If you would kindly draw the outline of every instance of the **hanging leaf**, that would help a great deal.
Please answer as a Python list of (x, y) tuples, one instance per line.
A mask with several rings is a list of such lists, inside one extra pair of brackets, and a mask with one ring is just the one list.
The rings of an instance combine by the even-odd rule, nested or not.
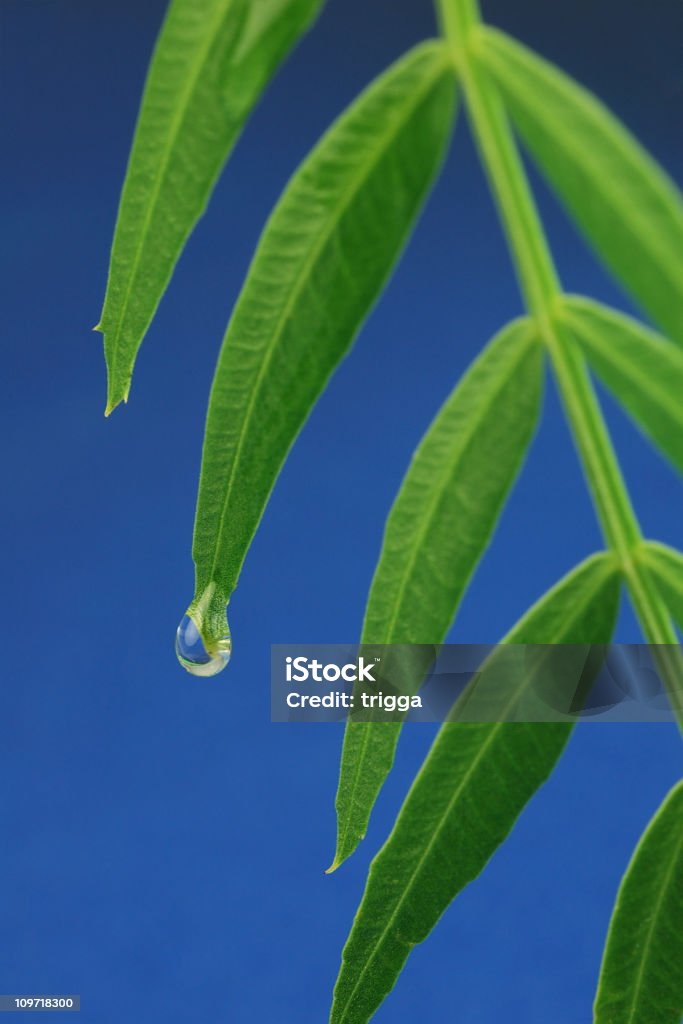
[[(536, 332), (531, 322), (521, 319), (505, 327), (477, 359), (445, 403), (416, 452), (387, 521), (382, 550), (368, 600), (362, 640), (367, 644), (438, 644), (443, 641), (470, 578), (486, 548), (538, 421), (543, 381), (543, 359)], [(337, 798), (338, 837), (332, 871), (350, 855), (364, 836), (371, 809), (391, 767), (401, 723), (349, 722), (346, 728)]]
[(621, 884), (608, 933), (595, 1003), (594, 1024), (679, 1024), (683, 1015), (683, 795), (683, 782), (679, 782), (670, 792), (650, 823), (638, 845)]
[(590, 300), (577, 297), (563, 299), (561, 316), (582, 348), (593, 369), (629, 412), (641, 428), (671, 461), (679, 471), (683, 471), (683, 351), (633, 319)]
[(108, 374), (107, 414), (128, 395), (135, 357), (187, 238), (203, 211), (216, 179), (253, 106), (280, 63), (317, 12), (322, 0), (172, 0), (151, 61), (122, 194), (114, 237), (104, 309), (97, 329), (103, 332)]
[(683, 554), (672, 548), (660, 543), (648, 541), (642, 545), (639, 551), (639, 555), (648, 567), (672, 615), (683, 630)]
[[(371, 866), (366, 889), (343, 954), (330, 1020), (331, 1024), (365, 1024), (391, 990), (412, 948), (425, 939), (450, 902), (482, 869), (510, 831), (525, 804), (552, 771), (572, 731), (569, 724), (522, 723), (464, 724), (452, 722), (443, 725), (409, 792), (389, 838)], [(506, 643), (561, 644), (607, 643), (611, 637), (618, 608), (620, 579), (614, 557), (603, 553), (588, 559), (562, 580), (535, 605), (505, 639)]]
[(680, 193), (668, 176), (599, 100), (558, 69), (501, 32), (487, 28), (477, 35), (476, 54), (497, 80), (515, 124), (533, 156), (595, 249), (617, 276), (667, 334), (683, 345), (683, 204)]
[(442, 43), (426, 43), (415, 48), (378, 79), (327, 133), (291, 180), (265, 229), (226, 335), (210, 396), (193, 548), (197, 588), (191, 613), (206, 642), (219, 633), (226, 603), (236, 584), (240, 568), (286, 454), (333, 370), (348, 350), (362, 322), (385, 285), (443, 157), (453, 121), (454, 72)]

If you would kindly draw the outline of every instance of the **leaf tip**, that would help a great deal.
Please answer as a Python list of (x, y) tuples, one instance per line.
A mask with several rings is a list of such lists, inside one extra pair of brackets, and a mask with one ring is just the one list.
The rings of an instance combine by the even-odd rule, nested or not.
[[(329, 875), (337, 871), (340, 866), (346, 862), (355, 849), (357, 844), (355, 844), (349, 849), (347, 845), (343, 843), (337, 845), (333, 861), (329, 867), (325, 870), (325, 874)], [(363, 834), (360, 838), (364, 838)]]
[(113, 379), (110, 372), (110, 375), (105, 413), (105, 417), (109, 417), (112, 411), (122, 403), (127, 404), (129, 396), (131, 384), (131, 380), (129, 378), (123, 389), (117, 381)]
[(128, 391), (120, 397), (110, 397), (107, 402), (104, 414), (107, 419), (111, 414), (121, 403), (127, 404), (128, 398)]

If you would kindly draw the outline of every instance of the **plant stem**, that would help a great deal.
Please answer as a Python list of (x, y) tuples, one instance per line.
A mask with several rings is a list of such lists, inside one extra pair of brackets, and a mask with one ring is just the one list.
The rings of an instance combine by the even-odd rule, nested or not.
[(562, 290), (509, 121), (496, 87), (478, 65), (475, 54), (480, 17), (477, 0), (435, 0), (441, 25), (459, 74), (474, 135), (498, 210), (527, 309), (535, 320), (549, 356), (565, 410), (607, 545), (618, 558), (635, 611), (649, 644), (678, 644), (678, 639), (668, 611), (637, 556), (642, 536), (595, 393), (581, 354), (565, 338), (558, 314)]

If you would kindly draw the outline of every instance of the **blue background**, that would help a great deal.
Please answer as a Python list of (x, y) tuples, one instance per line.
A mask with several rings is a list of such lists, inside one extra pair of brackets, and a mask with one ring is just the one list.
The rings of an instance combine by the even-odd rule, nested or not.
[[(277, 726), (269, 724), (269, 643), (348, 641), (357, 638), (386, 513), (415, 443), (455, 380), (492, 332), (521, 310), (513, 275), (463, 119), (431, 203), (383, 300), (298, 440), (264, 517), (230, 610), (236, 650), (231, 668), (214, 681), (192, 680), (175, 663), (172, 633), (192, 593), (191, 533), (206, 398), (222, 333), (263, 221), (288, 176), (327, 124), (379, 70), (434, 27), (428, 0), (333, 0), (259, 105), (182, 260), (143, 347), (128, 407), (103, 420), (105, 378), (100, 337), (89, 332), (99, 315), (117, 201), (146, 63), (164, 9), (160, 0), (1, 0), (3, 133), (2, 244), (3, 644), (1, 705), (0, 992), (81, 992), (84, 1022), (325, 1021), (342, 946), (368, 869), (432, 736), (432, 726), (407, 729), (364, 845), (343, 870), (325, 878), (334, 843), (333, 802), (341, 734), (336, 726)], [(511, 838), (412, 957), (395, 990), (375, 1017), (379, 1024), (448, 1020), (569, 1024), (588, 1020), (602, 943), (620, 874), (646, 821), (680, 772), (681, 748), (674, 727), (586, 726), (578, 730), (557, 772), (523, 815)], [(622, 116), (678, 179), (683, 181), (681, 5), (568, 0), (562, 3), (490, 1), (485, 13), (590, 85)], [(601, 541), (554, 393), (548, 390), (543, 425), (496, 537), (463, 605), (452, 638), (494, 642), (539, 594)], [(608, 417), (647, 534), (681, 544), (681, 484), (609, 402)], [(535, 183), (565, 284), (630, 308), (585, 248), (552, 198)], [(620, 626), (621, 640), (639, 638), (627, 610)]]

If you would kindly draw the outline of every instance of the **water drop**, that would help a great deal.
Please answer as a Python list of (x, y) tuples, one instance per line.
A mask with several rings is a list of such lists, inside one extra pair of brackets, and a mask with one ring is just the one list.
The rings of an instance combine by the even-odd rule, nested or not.
[(196, 676), (208, 677), (215, 675), (225, 668), (230, 659), (232, 646), (230, 633), (226, 623), (226, 634), (218, 640), (212, 643), (207, 651), (196, 624), (191, 616), (186, 614), (181, 621), (176, 632), (176, 654), (181, 665), (190, 673)]

